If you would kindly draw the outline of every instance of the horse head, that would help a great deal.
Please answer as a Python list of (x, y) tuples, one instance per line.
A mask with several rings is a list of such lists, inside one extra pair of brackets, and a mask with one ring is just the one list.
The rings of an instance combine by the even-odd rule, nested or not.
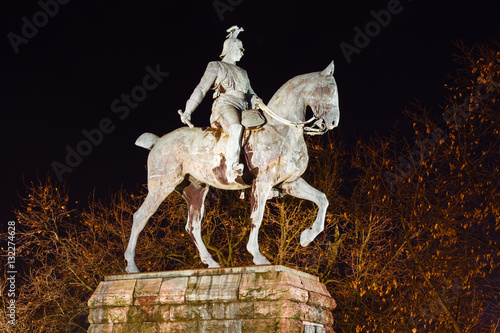
[(336, 82), (333, 76), (334, 70), (334, 63), (333, 61), (322, 71), (315, 74), (320, 78), (316, 78), (310, 82), (312, 88), (305, 98), (305, 104), (311, 108), (316, 119), (318, 119), (315, 124), (321, 128), (319, 129), (326, 129), (331, 130), (339, 125), (340, 114), (338, 98), (338, 91)]

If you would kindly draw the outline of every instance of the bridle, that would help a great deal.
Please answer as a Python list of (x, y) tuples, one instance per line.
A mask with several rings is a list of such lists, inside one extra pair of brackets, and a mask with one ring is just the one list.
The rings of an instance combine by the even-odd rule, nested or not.
[[(309, 120), (301, 122), (293, 122), (282, 117), (278, 115), (270, 109), (267, 105), (263, 104), (259, 104), (259, 108), (273, 118), (284, 124), (289, 126), (293, 126), (299, 128), (303, 128), (304, 134), (311, 135), (321, 135), (327, 132), (328, 128), (317, 128), (313, 127), (322, 119), (315, 116), (311, 117)], [(303, 126), (310, 123), (316, 121), (313, 126), (309, 127)]]
[[(328, 130), (325, 125), (323, 129), (319, 127), (318, 123), (324, 119), (318, 117), (315, 115), (306, 121), (298, 122), (294, 122), (284, 118), (278, 115), (273, 111), (269, 107), (263, 103), (259, 103), (259, 108), (273, 118), (284, 124), (289, 126), (293, 126), (299, 128), (303, 128), (304, 134), (311, 135), (321, 135), (327, 132)], [(310, 123), (315, 121), (314, 125), (309, 127), (305, 127), (305, 125)], [(324, 103), (323, 98), (323, 89), (321, 89), (321, 96), (320, 100)], [(318, 127), (313, 127), (317, 125)]]

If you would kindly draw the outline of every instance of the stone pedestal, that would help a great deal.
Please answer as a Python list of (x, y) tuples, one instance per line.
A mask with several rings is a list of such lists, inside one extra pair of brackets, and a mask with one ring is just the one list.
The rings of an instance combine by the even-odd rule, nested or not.
[(336, 303), (319, 279), (315, 276), (282, 266), (253, 266), (251, 267), (207, 269), (148, 273), (108, 276), (101, 282), (88, 303), (90, 309), (89, 318), (90, 325), (89, 332), (95, 333), (138, 332), (144, 333), (155, 332), (217, 332), (260, 332), (264, 333), (277, 332), (318, 332), (333, 333), (333, 319), (331, 310), (336, 307)]

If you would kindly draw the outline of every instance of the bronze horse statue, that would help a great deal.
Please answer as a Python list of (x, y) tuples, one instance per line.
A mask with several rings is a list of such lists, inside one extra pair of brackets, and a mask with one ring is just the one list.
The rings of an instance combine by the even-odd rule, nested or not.
[(324, 71), (296, 76), (283, 85), (274, 95), (266, 106), (262, 106), (267, 120), (266, 125), (256, 130), (245, 130), (242, 152), (245, 167), (243, 176), (238, 176), (233, 183), (227, 181), (224, 156), (225, 141), (228, 137), (220, 129), (210, 128), (206, 129), (183, 127), (169, 133), (160, 138), (150, 133), (144, 133), (135, 144), (151, 150), (148, 157), (148, 194), (142, 205), (133, 215), (133, 224), (129, 241), (125, 254), (127, 263), (126, 272), (131, 273), (139, 272), (135, 262), (135, 249), (139, 234), (165, 198), (176, 189), (181, 192), (188, 205), (188, 214), (186, 229), (198, 249), (201, 261), (210, 268), (221, 267), (211, 256), (204, 244), (201, 235), (201, 222), (204, 212), (204, 202), (210, 186), (226, 190), (242, 190), (251, 187), (251, 229), (247, 249), (253, 256), (253, 262), (257, 265), (271, 264), (268, 259), (259, 251), (258, 235), (263, 217), (266, 200), (277, 191), (314, 202), (319, 208), (317, 216), (312, 226), (301, 233), (300, 244), (305, 247), (323, 230), (328, 201), (325, 194), (314, 188), (301, 178), (308, 165), (308, 154), (304, 136), (304, 129), (307, 107), (311, 108), (317, 125), (322, 131), (330, 130), (338, 126), (340, 116), (337, 86), (333, 76), (334, 66), (333, 61)]

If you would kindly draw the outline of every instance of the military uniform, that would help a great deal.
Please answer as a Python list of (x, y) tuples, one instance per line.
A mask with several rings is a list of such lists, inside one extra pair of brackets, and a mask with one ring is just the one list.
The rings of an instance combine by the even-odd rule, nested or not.
[(213, 127), (222, 127), (225, 131), (229, 131), (230, 126), (234, 124), (240, 124), (241, 116), (242, 111), (249, 109), (249, 100), (253, 104), (252, 99), (257, 97), (251, 87), (249, 81), (247, 73), (245, 70), (237, 66), (219, 61), (214, 61), (209, 63), (201, 80), (190, 98), (194, 103), (199, 104), (210, 88), (214, 90), (213, 96), (214, 100), (210, 122)]

